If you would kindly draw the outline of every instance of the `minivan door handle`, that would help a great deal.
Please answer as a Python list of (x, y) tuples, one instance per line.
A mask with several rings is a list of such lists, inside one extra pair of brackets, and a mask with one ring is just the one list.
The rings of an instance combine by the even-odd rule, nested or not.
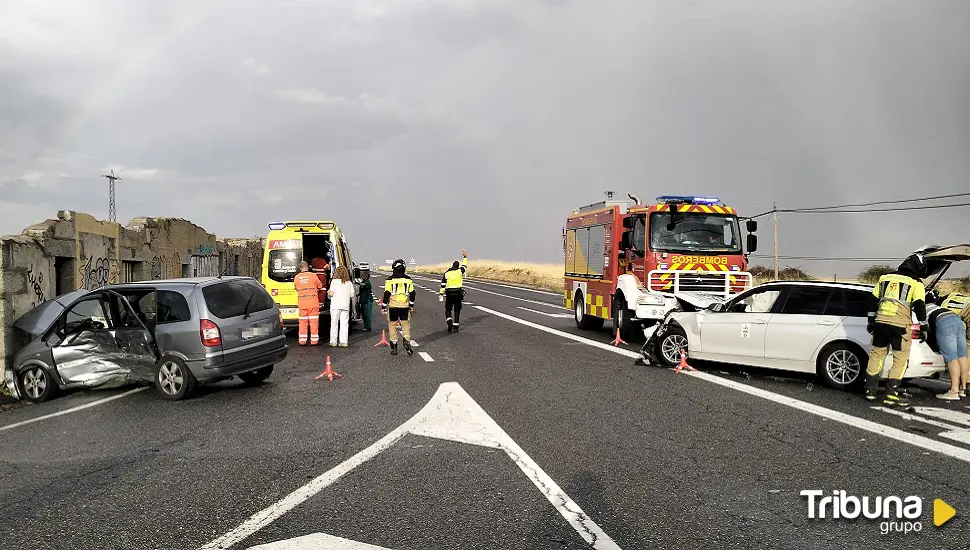
[(834, 326), (837, 324), (833, 321), (825, 320), (821, 320), (816, 323), (817, 325), (824, 326)]
[(757, 318), (753, 320), (754, 325), (755, 324), (766, 324), (766, 320), (759, 318)]

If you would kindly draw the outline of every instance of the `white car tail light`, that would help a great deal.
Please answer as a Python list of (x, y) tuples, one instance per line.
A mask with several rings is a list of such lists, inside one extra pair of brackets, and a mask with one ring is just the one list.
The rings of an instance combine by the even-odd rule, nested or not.
[(200, 328), (202, 343), (208, 347), (212, 347), (221, 346), (221, 334), (218, 326), (210, 320), (206, 319), (202, 319), (200, 323)]

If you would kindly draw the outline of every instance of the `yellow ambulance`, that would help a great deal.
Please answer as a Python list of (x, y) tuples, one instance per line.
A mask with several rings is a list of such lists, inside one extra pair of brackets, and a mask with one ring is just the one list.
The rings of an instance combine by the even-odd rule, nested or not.
[[(284, 325), (288, 327), (298, 326), (299, 316), (294, 279), (300, 268), (301, 261), (311, 262), (315, 258), (323, 258), (330, 266), (327, 276), (328, 287), (338, 266), (346, 266), (355, 282), (355, 291), (350, 314), (352, 324), (360, 318), (357, 301), (359, 287), (350, 248), (343, 233), (333, 221), (286, 221), (269, 223), (269, 231), (265, 245), (261, 277), (262, 284), (279, 305)], [(329, 317), (329, 299), (324, 292), (320, 315)]]

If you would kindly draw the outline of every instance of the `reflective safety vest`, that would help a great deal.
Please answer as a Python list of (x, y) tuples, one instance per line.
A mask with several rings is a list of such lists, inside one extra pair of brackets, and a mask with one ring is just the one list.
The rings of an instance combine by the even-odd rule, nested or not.
[(299, 272), (294, 279), (294, 284), (298, 299), (298, 308), (305, 309), (319, 308), (320, 302), (318, 291), (324, 287), (317, 275), (309, 272)]
[(961, 314), (970, 307), (970, 296), (957, 293), (952, 293), (942, 302), (941, 306), (954, 312), (954, 313)]
[(919, 280), (900, 274), (892, 273), (881, 276), (871, 293), (878, 299), (878, 303), (875, 322), (905, 328), (913, 325), (912, 314), (912, 303), (918, 301), (926, 301), (925, 286)]
[(467, 266), (467, 257), (464, 257), (459, 269), (451, 268), (444, 273), (441, 282), (440, 294), (458, 294), (463, 286), (463, 280)]
[(414, 283), (408, 276), (403, 277), (392, 277), (386, 280), (385, 285), (385, 294), (389, 293), (388, 306), (391, 308), (408, 308), (414, 305), (411, 297), (415, 291)]

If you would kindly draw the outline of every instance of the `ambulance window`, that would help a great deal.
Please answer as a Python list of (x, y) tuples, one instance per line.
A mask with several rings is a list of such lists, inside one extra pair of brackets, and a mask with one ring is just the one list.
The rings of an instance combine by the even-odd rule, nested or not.
[(274, 281), (281, 282), (293, 282), (295, 276), (299, 271), (299, 266), (301, 259), (301, 250), (297, 249), (289, 250), (271, 250), (269, 254), (268, 263), (268, 277)]

